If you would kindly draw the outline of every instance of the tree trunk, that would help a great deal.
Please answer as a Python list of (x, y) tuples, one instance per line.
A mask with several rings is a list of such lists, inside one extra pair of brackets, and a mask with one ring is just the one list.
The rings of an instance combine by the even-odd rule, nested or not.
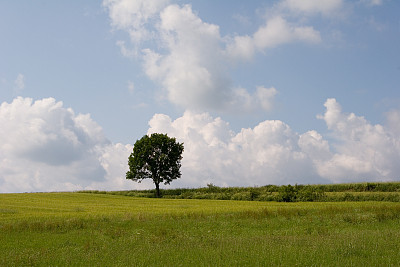
[(156, 181), (155, 186), (156, 184), (156, 197), (159, 198), (160, 196), (159, 182), (158, 184)]

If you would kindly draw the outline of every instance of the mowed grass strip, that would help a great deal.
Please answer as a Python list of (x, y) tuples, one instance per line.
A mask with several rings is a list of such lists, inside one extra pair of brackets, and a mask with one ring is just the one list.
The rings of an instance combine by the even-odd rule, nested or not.
[(152, 266), (286, 266), (290, 265), (315, 266), (383, 266), (396, 265), (400, 260), (400, 203), (364, 202), (321, 203), (289, 203), (234, 201), (158, 199), (135, 198), (122, 196), (69, 193), (38, 193), (34, 194), (0, 194), (0, 266)]

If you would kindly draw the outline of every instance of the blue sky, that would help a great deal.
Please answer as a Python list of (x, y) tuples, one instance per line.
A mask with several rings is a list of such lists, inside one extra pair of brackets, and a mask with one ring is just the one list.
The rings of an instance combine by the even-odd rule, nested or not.
[[(0, 147), (0, 186), (2, 192), (90, 189), (118, 189), (151, 187), (151, 183), (139, 185), (125, 181), (126, 161), (133, 143), (145, 134), (157, 131), (173, 135), (185, 143), (182, 178), (175, 186), (202, 186), (210, 182), (222, 186), (328, 182), (400, 180), (400, 170), (396, 163), (400, 157), (400, 78), (400, 2), (392, 0), (307, 0), (253, 1), (249, 3), (241, 1), (104, 0), (100, 1), (0, 1), (0, 104), (0, 120), (2, 124)], [(64, 171), (57, 180), (52, 180), (51, 176)]]

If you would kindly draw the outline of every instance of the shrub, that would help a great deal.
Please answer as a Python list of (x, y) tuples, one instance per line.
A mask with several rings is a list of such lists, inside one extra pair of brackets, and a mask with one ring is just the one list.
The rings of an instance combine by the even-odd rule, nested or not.
[(292, 186), (290, 184), (286, 186), (281, 186), (278, 197), (278, 201), (283, 202), (292, 202), (296, 201), (297, 195), (296, 188)]

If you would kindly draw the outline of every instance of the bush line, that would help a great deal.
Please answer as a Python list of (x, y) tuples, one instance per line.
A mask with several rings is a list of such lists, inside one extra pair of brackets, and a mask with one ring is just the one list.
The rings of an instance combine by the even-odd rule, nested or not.
[[(269, 185), (258, 187), (220, 187), (210, 184), (203, 188), (188, 188), (166, 189), (161, 189), (161, 198), (178, 199), (203, 199), (226, 200), (259, 201), (298, 202), (313, 202), (311, 201), (326, 202), (357, 201), (379, 201), (400, 202), (400, 182), (390, 182), (386, 183), (360, 183), (338, 184), (314, 185), (283, 185), (279, 186), (275, 185)], [(155, 189), (150, 190), (109, 191), (88, 190), (78, 191), (78, 193), (109, 194), (136, 197), (155, 198)]]

